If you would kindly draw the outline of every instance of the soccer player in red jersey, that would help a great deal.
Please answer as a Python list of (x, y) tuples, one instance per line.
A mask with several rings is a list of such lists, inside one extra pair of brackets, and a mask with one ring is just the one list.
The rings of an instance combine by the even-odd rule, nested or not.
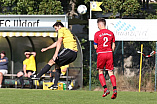
[(99, 18), (97, 19), (97, 23), (99, 30), (99, 31), (95, 33), (94, 40), (94, 48), (95, 48), (98, 55), (97, 56), (97, 69), (99, 72), (99, 80), (101, 84), (104, 89), (104, 95), (103, 93), (102, 97), (108, 96), (106, 95), (110, 94), (110, 91), (107, 89), (106, 82), (105, 78), (103, 74), (104, 66), (106, 71), (107, 70), (110, 77), (111, 82), (113, 87), (113, 94), (111, 98), (111, 99), (115, 99), (117, 96), (116, 79), (115, 75), (113, 73), (114, 66), (113, 63), (113, 52), (115, 49), (115, 38), (113, 32), (109, 31), (111, 30), (106, 29), (106, 20), (103, 18)]

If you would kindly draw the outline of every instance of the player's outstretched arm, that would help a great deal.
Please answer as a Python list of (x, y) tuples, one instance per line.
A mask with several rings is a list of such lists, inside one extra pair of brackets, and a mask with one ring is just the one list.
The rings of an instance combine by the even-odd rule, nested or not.
[(50, 46), (46, 48), (42, 48), (41, 51), (41, 52), (48, 51), (46, 50), (51, 49), (57, 46), (57, 41), (51, 45)]
[(61, 36), (60, 38), (58, 38), (57, 44), (54, 56), (53, 55), (53, 60), (56, 60), (57, 57), (62, 43), (63, 39)]
[(30, 54), (31, 54), (35, 57), (36, 56), (36, 52), (30, 52)]

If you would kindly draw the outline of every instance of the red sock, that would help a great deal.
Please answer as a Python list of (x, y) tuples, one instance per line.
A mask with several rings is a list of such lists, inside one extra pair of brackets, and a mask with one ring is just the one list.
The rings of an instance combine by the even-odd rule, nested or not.
[(99, 74), (99, 80), (103, 88), (104, 85), (106, 85), (106, 81), (103, 74)]
[(111, 75), (110, 78), (113, 88), (116, 89), (116, 79), (115, 75)]

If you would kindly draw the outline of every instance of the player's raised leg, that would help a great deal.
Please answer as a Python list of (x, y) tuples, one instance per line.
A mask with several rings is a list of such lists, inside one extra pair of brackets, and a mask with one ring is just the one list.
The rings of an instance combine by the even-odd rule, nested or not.
[(37, 75), (31, 76), (32, 79), (36, 79), (39, 80), (42, 75), (49, 71), (53, 64), (54, 66), (55, 62), (51, 59), (48, 63), (46, 66), (45, 64), (45, 66)]

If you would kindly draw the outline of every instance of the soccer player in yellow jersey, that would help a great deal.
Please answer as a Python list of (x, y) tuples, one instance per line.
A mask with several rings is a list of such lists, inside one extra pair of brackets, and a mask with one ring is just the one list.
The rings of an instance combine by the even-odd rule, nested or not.
[(20, 79), (21, 87), (22, 88), (23, 88), (25, 84), (23, 78), (23, 74), (26, 78), (27, 76), (30, 84), (30, 88), (34, 87), (33, 86), (33, 82), (31, 78), (30, 77), (34, 72), (35, 74), (36, 68), (36, 64), (35, 60), (36, 52), (31, 52), (28, 50), (26, 50), (24, 54), (26, 57), (26, 58), (23, 62), (23, 71), (21, 71), (17, 73), (17, 77)]
[(26, 57), (26, 58), (23, 62), (23, 71), (21, 71), (17, 73), (17, 77), (20, 79), (21, 87), (22, 88), (23, 88), (25, 84), (23, 78), (23, 74), (26, 78), (27, 76), (30, 84), (30, 88), (34, 87), (33, 86), (33, 80), (29, 77), (36, 72), (36, 64), (35, 60), (36, 52), (31, 52), (28, 50), (27, 49), (24, 53), (24, 54)]
[[(37, 76), (33, 76), (32, 79), (40, 79), (41, 76), (48, 71), (51, 67), (51, 66), (55, 64), (56, 71), (55, 74), (55, 78), (54, 85), (51, 86), (50, 89), (56, 89), (58, 88), (57, 84), (60, 77), (61, 71), (60, 67), (68, 64), (72, 62), (76, 59), (77, 55), (77, 50), (78, 52), (77, 45), (76, 41), (73, 35), (69, 30), (70, 29), (65, 28), (63, 24), (61, 22), (57, 22), (52, 26), (54, 27), (56, 32), (58, 32), (58, 40), (54, 43), (48, 47), (47, 48), (43, 48), (41, 51), (43, 52), (48, 50), (49, 49), (56, 48), (55, 52), (52, 58), (44, 68), (39, 72)], [(62, 44), (62, 42), (64, 47), (60, 53), (59, 51), (61, 47)]]

